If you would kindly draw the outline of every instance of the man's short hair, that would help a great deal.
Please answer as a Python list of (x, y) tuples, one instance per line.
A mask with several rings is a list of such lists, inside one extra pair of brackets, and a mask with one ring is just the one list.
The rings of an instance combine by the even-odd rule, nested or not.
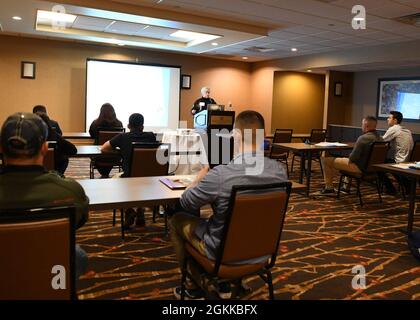
[(396, 119), (398, 124), (400, 124), (402, 122), (403, 118), (403, 114), (401, 112), (397, 111), (390, 111), (390, 114), (394, 117), (392, 118)]
[(33, 109), (33, 113), (47, 113), (46, 108), (45, 106), (41, 105), (36, 105)]
[(265, 126), (264, 118), (263, 118), (261, 114), (255, 111), (249, 110), (241, 112), (236, 118), (235, 123), (235, 129), (240, 130), (243, 139), (245, 139), (244, 131), (247, 130), (252, 130), (252, 138), (253, 142), (256, 142), (256, 138), (257, 130), (264, 130)]
[(131, 128), (140, 128), (143, 126), (144, 122), (144, 116), (139, 113), (133, 113), (129, 118), (129, 124)]
[(377, 121), (377, 118), (373, 116), (367, 116), (363, 118), (365, 119), (364, 120), (371, 123), (375, 123), (376, 125)]
[(37, 155), (40, 151), (43, 144), (46, 140), (48, 136), (48, 128), (44, 121), (36, 114), (28, 113), (15, 113), (7, 118), (1, 129), (1, 146), (6, 158), (31, 158)]

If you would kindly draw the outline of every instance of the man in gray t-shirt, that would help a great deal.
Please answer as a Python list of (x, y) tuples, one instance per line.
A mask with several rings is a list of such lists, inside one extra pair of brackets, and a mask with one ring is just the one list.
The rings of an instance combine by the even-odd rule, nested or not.
[[(221, 242), (222, 232), (226, 217), (225, 213), (228, 207), (231, 190), (233, 185), (249, 185), (273, 183), (288, 181), (287, 172), (283, 165), (276, 161), (263, 157), (263, 144), (258, 144), (255, 139), (257, 130), (264, 130), (264, 119), (257, 111), (245, 111), (236, 116), (235, 127), (237, 134), (235, 138), (235, 144), (242, 152), (237, 154), (229, 164), (217, 166), (211, 170), (205, 168), (201, 170), (193, 184), (184, 192), (180, 200), (180, 204), (185, 212), (175, 214), (170, 220), (171, 230), (171, 236), (175, 249), (178, 262), (182, 266), (185, 254), (185, 243), (188, 242), (202, 254), (213, 260)], [(193, 214), (199, 212), (200, 208), (210, 203), (214, 214), (207, 220)], [(197, 289), (190, 287), (186, 292), (186, 296), (190, 298), (197, 297)], [(243, 139), (246, 129), (252, 130), (253, 140), (249, 142)], [(180, 288), (175, 288), (175, 294), (178, 298), (180, 294)], [(258, 223), (258, 212), (256, 212), (255, 222)], [(254, 170), (257, 166), (260, 170)]]

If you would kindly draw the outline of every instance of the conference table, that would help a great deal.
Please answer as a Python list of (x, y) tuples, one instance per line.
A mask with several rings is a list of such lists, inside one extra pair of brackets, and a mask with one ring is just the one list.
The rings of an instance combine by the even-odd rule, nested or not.
[(398, 164), (378, 164), (373, 166), (383, 171), (404, 176), (410, 180), (409, 205), (408, 217), (407, 230), (407, 234), (412, 233), (414, 221), (416, 190), (417, 180), (420, 180), (420, 170), (416, 169), (410, 169), (408, 165), (412, 165), (415, 163), (402, 163)]
[(354, 142), (348, 143), (331, 143), (325, 142), (323, 143), (314, 144), (300, 143), (273, 143), (274, 146), (280, 147), (286, 150), (301, 154), (302, 158), (300, 164), (300, 170), (299, 183), (302, 183), (305, 170), (305, 165), (306, 159), (308, 163), (307, 165), (306, 184), (306, 191), (305, 193), (308, 198), (310, 191), (311, 170), (312, 164), (312, 154), (316, 152), (331, 151), (338, 151), (349, 150), (353, 149)]
[[(179, 175), (175, 176), (166, 176), (122, 178), (108, 179), (80, 179), (76, 181), (83, 187), (86, 194), (89, 198), (89, 210), (94, 211), (121, 209), (126, 209), (136, 207), (146, 207), (175, 204), (179, 199), (184, 191), (184, 189), (172, 190), (159, 180), (162, 178), (181, 179), (192, 181), (195, 179), (196, 175)], [(304, 185), (292, 181), (292, 192), (297, 192), (305, 189)], [(121, 214), (121, 225), (124, 221), (124, 218)], [(165, 224), (165, 232), (167, 232), (166, 222)], [(122, 229), (123, 238), (124, 236), (124, 230)]]
[(66, 139), (93, 139), (88, 132), (64, 132), (62, 135), (63, 138)]

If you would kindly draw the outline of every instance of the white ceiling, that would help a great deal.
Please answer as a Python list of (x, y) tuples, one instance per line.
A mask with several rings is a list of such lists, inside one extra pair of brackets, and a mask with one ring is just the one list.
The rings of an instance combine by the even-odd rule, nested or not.
[[(386, 45), (409, 41), (420, 41), (420, 27), (395, 21), (394, 18), (420, 12), (420, 0), (338, 0), (334, 1), (298, 0), (164, 0), (159, 3), (155, 0), (114, 0), (96, 2), (132, 5), (179, 13), (176, 21), (166, 21), (176, 28), (183, 27), (188, 30), (206, 32), (224, 35), (216, 48), (208, 44), (187, 50), (183, 47), (160, 46), (155, 48), (205, 54), (216, 57), (226, 57), (240, 61), (242, 56), (247, 56), (249, 62), (268, 60), (361, 48), (371, 46)], [(23, 15), (22, 12), (12, 11), (19, 8), (30, 12), (41, 3), (48, 4), (48, 2), (31, 0), (0, 0), (0, 21), (6, 33), (36, 34), (33, 25), (33, 14), (28, 12), (29, 27), (20, 28), (19, 23), (9, 19), (13, 15)], [(234, 31), (228, 26), (224, 29), (185, 22), (190, 15), (240, 23), (267, 28), (267, 35)], [(116, 13), (106, 17), (120, 21), (113, 24), (108, 31), (115, 38), (122, 32), (124, 36), (131, 35), (138, 36), (138, 25), (131, 22), (123, 15)], [(354, 4), (364, 5), (367, 12), (367, 30), (352, 30), (351, 25), (352, 14), (351, 9)], [(99, 23), (96, 28), (85, 19), (79, 17), (75, 25), (83, 28), (103, 32), (108, 25)], [(165, 30), (162, 26), (149, 30), (146, 37), (160, 36), (164, 38)], [(93, 11), (79, 6), (65, 6), (73, 10), (77, 8), (83, 14), (89, 12), (91, 16)], [(270, 49), (259, 53), (255, 47)], [(16, 5), (20, 3), (26, 3), (22, 8)], [(296, 52), (291, 51), (292, 47), (298, 48)], [(182, 21), (182, 13), (187, 19)], [(410, 66), (416, 62), (410, 61)], [(48, 34), (48, 36), (60, 36)], [(68, 3), (73, 1), (63, 1)]]

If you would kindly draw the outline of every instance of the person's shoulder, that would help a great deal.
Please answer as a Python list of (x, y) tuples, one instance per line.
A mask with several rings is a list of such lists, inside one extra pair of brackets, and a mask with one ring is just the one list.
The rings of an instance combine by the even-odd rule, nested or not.
[(76, 193), (81, 195), (85, 193), (81, 185), (75, 180), (71, 178), (66, 178), (61, 176), (55, 172), (54, 171), (50, 171), (45, 173), (42, 178), (46, 179), (47, 181), (51, 183), (51, 185), (59, 186), (63, 188), (68, 190), (69, 192)]

